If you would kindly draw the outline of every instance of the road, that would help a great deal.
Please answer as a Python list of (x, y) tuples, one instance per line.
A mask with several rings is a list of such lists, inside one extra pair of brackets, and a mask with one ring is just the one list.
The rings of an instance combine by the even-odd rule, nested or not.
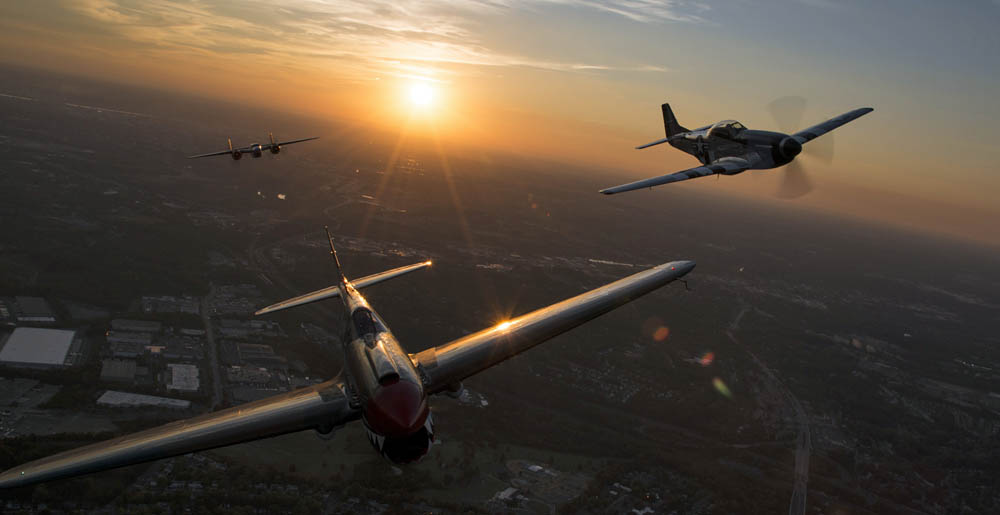
[(795, 411), (799, 429), (796, 441), (796, 449), (794, 475), (794, 484), (789, 506), (789, 515), (803, 515), (806, 509), (809, 472), (809, 463), (811, 452), (811, 435), (808, 416), (798, 400), (794, 395), (759, 357), (737, 339), (735, 333), (739, 328), (739, 324), (750, 307), (743, 305), (726, 332), (729, 339), (734, 343), (742, 347), (750, 356), (776, 389), (782, 392), (788, 403)]
[(212, 410), (216, 409), (221, 406), (222, 398), (221, 370), (218, 360), (218, 348), (215, 339), (210, 317), (210, 301), (215, 291), (215, 287), (213, 284), (207, 296), (203, 297), (201, 301), (200, 311), (205, 332), (209, 347), (209, 354), (213, 387), (213, 393)]

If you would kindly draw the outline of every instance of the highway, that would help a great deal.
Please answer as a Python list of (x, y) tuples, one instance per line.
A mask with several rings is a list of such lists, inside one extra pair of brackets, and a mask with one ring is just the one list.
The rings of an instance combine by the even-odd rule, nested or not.
[(789, 506), (789, 515), (804, 515), (806, 509), (809, 471), (809, 463), (811, 452), (811, 435), (808, 416), (795, 396), (759, 357), (737, 339), (735, 333), (739, 328), (739, 323), (750, 307), (743, 305), (726, 332), (729, 339), (734, 343), (742, 347), (750, 356), (773, 386), (785, 396), (787, 402), (795, 411), (799, 429), (796, 441), (796, 448), (794, 474), (794, 484)]

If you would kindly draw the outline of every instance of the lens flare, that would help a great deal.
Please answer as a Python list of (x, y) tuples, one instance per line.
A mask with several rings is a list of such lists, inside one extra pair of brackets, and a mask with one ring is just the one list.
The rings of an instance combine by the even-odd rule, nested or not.
[(654, 341), (660, 342), (665, 341), (668, 337), (670, 332), (668, 327), (664, 326), (661, 326), (655, 330), (653, 334)]
[(728, 387), (721, 378), (715, 377), (712, 381), (713, 386), (720, 394), (728, 398), (732, 398), (732, 393)]

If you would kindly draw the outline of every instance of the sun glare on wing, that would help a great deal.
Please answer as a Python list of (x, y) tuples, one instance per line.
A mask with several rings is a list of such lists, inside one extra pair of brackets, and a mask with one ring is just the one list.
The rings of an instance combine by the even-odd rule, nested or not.
[(416, 107), (424, 108), (432, 104), (434, 99), (434, 91), (430, 84), (423, 82), (416, 82), (411, 85), (409, 89), (409, 98), (412, 105)]

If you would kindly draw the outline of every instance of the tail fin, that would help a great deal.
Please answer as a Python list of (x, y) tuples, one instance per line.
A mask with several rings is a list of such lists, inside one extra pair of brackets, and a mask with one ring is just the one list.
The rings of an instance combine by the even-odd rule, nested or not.
[(348, 282), (345, 276), (342, 271), (341, 267), (334, 245), (331, 235), (327, 226), (324, 227), (328, 239), (330, 247), (330, 253), (333, 259), (335, 268), (338, 275), (340, 283), (346, 283)]
[(665, 103), (661, 105), (665, 131), (667, 138), (679, 133), (688, 132), (688, 130), (679, 124), (672, 111), (668, 103)]
[(227, 138), (229, 149), (230, 152), (234, 151), (233, 150), (232, 141), (231, 143), (231, 138)]
[(272, 146), (275, 145), (275, 141), (272, 132), (269, 132), (269, 136), (270, 142)]

